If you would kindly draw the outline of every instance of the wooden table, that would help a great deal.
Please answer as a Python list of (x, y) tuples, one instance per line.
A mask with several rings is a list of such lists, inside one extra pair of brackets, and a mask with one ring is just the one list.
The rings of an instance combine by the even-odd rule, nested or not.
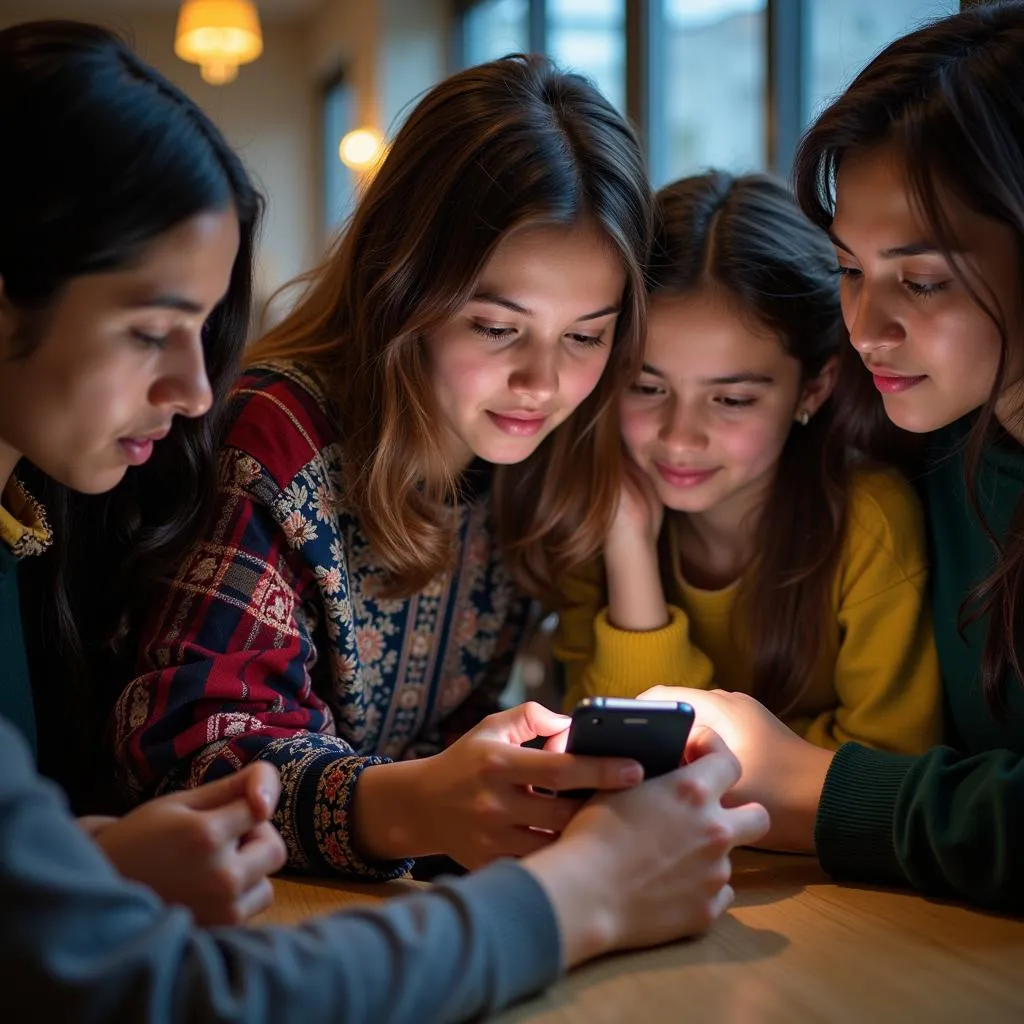
[[(906, 893), (832, 884), (810, 858), (739, 851), (734, 857), (736, 905), (704, 938), (640, 953), (611, 957), (579, 969), (548, 992), (499, 1016), (502, 1024), (610, 1024), (614, 1022), (716, 1022), (720, 1024), (777, 1024), (796, 1022), (910, 1022), (972, 1024), (1024, 1021), (1024, 922)], [(370, 886), (278, 878), (275, 904), (256, 923), (293, 923), (320, 913), (421, 888), (413, 881)]]

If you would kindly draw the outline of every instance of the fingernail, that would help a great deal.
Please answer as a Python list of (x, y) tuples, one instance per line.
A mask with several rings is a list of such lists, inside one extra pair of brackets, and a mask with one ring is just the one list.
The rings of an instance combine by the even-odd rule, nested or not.
[(643, 781), (643, 770), (641, 766), (637, 764), (633, 764), (621, 770), (620, 775), (620, 782), (626, 786), (633, 786), (638, 784)]
[(276, 797), (269, 789), (261, 787), (259, 790), (260, 795), (266, 807), (271, 814), (274, 810), (276, 805)]

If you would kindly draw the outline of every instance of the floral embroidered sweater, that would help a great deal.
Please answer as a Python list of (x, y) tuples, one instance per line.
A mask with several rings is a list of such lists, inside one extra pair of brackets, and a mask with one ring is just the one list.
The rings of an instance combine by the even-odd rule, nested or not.
[(393, 877), (407, 870), (410, 862), (370, 862), (360, 855), (349, 832), (349, 811), (360, 772), (368, 765), (437, 753), (496, 708), (525, 621), (525, 607), (502, 563), (491, 529), (488, 482), (459, 505), (459, 544), (452, 570), (409, 599), (386, 599), (378, 594), (383, 573), (355, 515), (346, 508), (341, 478), (343, 451), (319, 385), (296, 366), (279, 364), (254, 368), (241, 379), (234, 394), (233, 420), (222, 451), (219, 507), (208, 533), (196, 543), (175, 578), (156, 594), (140, 639), (137, 676), (124, 691), (114, 711), (115, 750), (129, 788), (138, 797), (201, 784), (261, 758), (279, 767), (283, 790), (275, 821), (287, 844), (292, 868), (375, 878)]

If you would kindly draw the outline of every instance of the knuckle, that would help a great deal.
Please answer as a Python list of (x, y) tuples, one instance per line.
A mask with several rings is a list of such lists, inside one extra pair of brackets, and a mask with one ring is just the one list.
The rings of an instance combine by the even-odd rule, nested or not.
[(713, 797), (710, 786), (701, 778), (691, 773), (681, 773), (676, 783), (678, 796), (686, 802), (695, 806), (703, 806), (709, 803)]
[(227, 898), (233, 901), (241, 895), (243, 882), (240, 871), (236, 865), (232, 863), (219, 866), (214, 872), (213, 881), (217, 891)]
[(480, 765), (480, 774), (484, 776), (492, 776), (504, 773), (507, 768), (507, 761), (505, 753), (499, 745), (490, 745), (481, 752)]
[(504, 817), (504, 809), (500, 801), (490, 791), (481, 791), (475, 798), (473, 802), (474, 816), (486, 825), (496, 823)]
[(714, 854), (721, 856), (727, 853), (735, 844), (735, 837), (734, 830), (725, 822), (719, 818), (712, 818), (707, 824), (705, 830), (705, 847)]

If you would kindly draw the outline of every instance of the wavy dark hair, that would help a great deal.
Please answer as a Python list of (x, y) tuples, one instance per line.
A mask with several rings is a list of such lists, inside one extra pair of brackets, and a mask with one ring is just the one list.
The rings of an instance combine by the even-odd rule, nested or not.
[(1024, 630), (1024, 499), (1018, 504), (1005, 540), (1001, 545), (986, 524), (976, 493), (976, 477), (984, 451), (999, 431), (994, 408), (1004, 384), (1011, 341), (1004, 309), (966, 278), (952, 254), (959, 248), (943, 196), (951, 193), (970, 210), (1008, 226), (1016, 235), (1019, 257), (1024, 262), (1024, 12), (1024, 2), (1002, 2), (974, 7), (913, 32), (888, 46), (855, 79), (847, 91), (820, 116), (801, 142), (795, 166), (796, 191), (802, 208), (817, 225), (828, 229), (834, 216), (836, 179), (846, 156), (881, 146), (890, 147), (903, 167), (910, 196), (922, 214), (931, 238), (971, 297), (993, 322), (1001, 338), (1001, 354), (991, 392), (976, 418), (966, 442), (965, 467), (968, 492), (976, 514), (998, 555), (994, 570), (968, 594), (960, 610), (961, 632), (974, 621), (989, 617), (981, 664), (981, 684), (992, 712), (1005, 714), (1005, 686), (1010, 672), (1024, 682), (1021, 654)]
[[(723, 291), (741, 311), (776, 335), (787, 353), (800, 362), (802, 380), (817, 378), (833, 356), (841, 359), (837, 387), (806, 426), (793, 426), (784, 446), (773, 482), (757, 521), (756, 557), (741, 585), (734, 628), (751, 650), (755, 697), (779, 715), (789, 712), (820, 670), (821, 653), (834, 620), (831, 591), (845, 535), (855, 454), (878, 457), (895, 431), (880, 417), (870, 424), (846, 412), (860, 407), (848, 395), (870, 381), (858, 359), (843, 356), (852, 351), (842, 319), (834, 250), (825, 233), (809, 222), (783, 184), (761, 173), (737, 177), (717, 170), (673, 183), (657, 192), (655, 240), (649, 270), (649, 285), (652, 295), (684, 295), (709, 287)], [(686, 514), (669, 511), (660, 543), (670, 577), (680, 573), (679, 526)]]
[[(249, 329), (254, 245), (262, 202), (238, 158), (200, 107), (134, 53), (126, 41), (99, 26), (69, 21), (37, 21), (0, 31), (0, 131), (7, 155), (0, 162), (0, 275), (7, 300), (38, 325), (14, 358), (26, 357), (45, 332), (46, 314), (74, 277), (130, 267), (153, 240), (179, 223), (206, 211), (233, 208), (239, 217), (241, 242), (227, 293), (204, 327), (204, 351), (216, 411), (235, 377)], [(48, 727), (40, 737), (41, 762), (46, 768), (47, 748), (87, 739), (103, 719), (89, 682), (130, 631), (132, 610), (141, 607), (148, 584), (171, 570), (208, 513), (216, 491), (216, 455), (219, 420), (217, 411), (197, 420), (177, 417), (169, 438), (157, 446), (148, 465), (134, 469), (109, 493), (93, 496), (74, 493), (23, 462), (17, 472), (45, 506), (55, 535), (51, 551), (22, 563), (23, 615), (37, 700)], [(64, 716), (67, 730), (50, 728)]]
[(645, 321), (643, 269), (651, 239), (652, 198), (638, 141), (631, 127), (587, 79), (559, 70), (544, 57), (515, 55), (459, 72), (433, 87), (409, 115), (344, 233), (322, 266), (305, 277), (307, 290), (292, 314), (252, 349), (251, 360), (283, 359), (303, 362), (318, 372), (333, 403), (345, 454), (345, 492), (387, 574), (388, 593), (412, 594), (450, 565), (459, 485), (445, 459), (423, 337), (452, 317), (470, 298), (485, 262), (507, 233), (527, 225), (574, 225), (590, 219), (626, 268), (626, 287), (608, 366), (593, 393), (523, 464), (496, 467), (493, 506), (498, 536), (512, 573), (526, 592), (553, 601), (560, 600), (560, 580), (597, 553), (618, 501), (620, 459), (617, 401), (619, 390), (639, 368)]

